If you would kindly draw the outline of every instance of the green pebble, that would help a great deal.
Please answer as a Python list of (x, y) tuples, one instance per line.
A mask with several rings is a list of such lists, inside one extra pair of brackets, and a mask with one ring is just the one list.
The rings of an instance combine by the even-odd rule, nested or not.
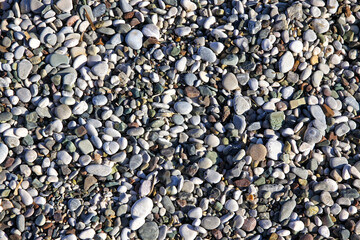
[(223, 209), (223, 205), (219, 202), (216, 202), (214, 206), (214, 209), (219, 212)]

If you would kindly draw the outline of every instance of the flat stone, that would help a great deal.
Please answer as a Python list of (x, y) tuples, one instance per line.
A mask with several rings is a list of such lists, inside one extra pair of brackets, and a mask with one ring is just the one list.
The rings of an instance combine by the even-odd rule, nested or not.
[(135, 50), (139, 50), (142, 46), (143, 42), (143, 33), (140, 31), (136, 29), (134, 29), (128, 33), (127, 34), (125, 40), (128, 46)]
[(64, 12), (70, 12), (73, 8), (72, 0), (59, 0), (58, 2), (57, 0), (56, 6), (61, 10)]
[(31, 93), (29, 89), (25, 88), (21, 88), (16, 91), (16, 96), (18, 96), (19, 100), (23, 102), (23, 103), (27, 103), (31, 101)]
[(180, 236), (181, 235), (184, 239), (185, 240), (194, 240), (198, 234), (198, 233), (194, 228), (192, 225), (188, 224), (182, 224), (179, 229)]
[(18, 77), (21, 79), (27, 79), (27, 78), (31, 72), (31, 71), (33, 67), (32, 63), (28, 60), (26, 59), (22, 59), (18, 64), (17, 69)]
[(131, 208), (131, 213), (132, 217), (144, 218), (151, 213), (153, 207), (153, 203), (151, 199), (147, 197), (143, 197), (135, 202)]
[(322, 137), (322, 136), (319, 130), (313, 127), (311, 127), (307, 129), (304, 136), (304, 141), (310, 144), (315, 144), (321, 141)]
[(289, 200), (282, 205), (279, 216), (279, 222), (281, 222), (289, 218), (296, 206), (296, 201), (292, 199), (293, 200)]
[(68, 207), (70, 211), (74, 211), (78, 209), (82, 204), (80, 200), (75, 198), (73, 198), (69, 200), (67, 206), (68, 204)]
[(159, 29), (156, 25), (152, 24), (148, 24), (143, 27), (142, 32), (146, 37), (152, 37), (158, 39), (160, 39), (160, 33)]
[(201, 222), (201, 226), (208, 230), (212, 230), (217, 228), (220, 224), (221, 222), (219, 218), (214, 216), (206, 216), (208, 217), (204, 217)]
[(90, 165), (86, 166), (86, 171), (90, 174), (97, 176), (104, 177), (108, 176), (112, 172), (112, 168), (110, 166), (97, 164), (92, 164), (94, 165)]
[(283, 147), (283, 143), (277, 140), (271, 139), (266, 143), (267, 153), (267, 157), (274, 160), (278, 160), (282, 152)]
[(257, 222), (255, 218), (252, 217), (250, 218), (245, 219), (244, 223), (241, 229), (247, 232), (250, 232), (254, 230), (257, 224)]
[(178, 113), (183, 115), (190, 114), (193, 108), (191, 104), (187, 102), (181, 101), (182, 102), (177, 102), (174, 104), (174, 108), (177, 113), (178, 111)]
[(282, 55), (279, 61), (279, 71), (282, 73), (286, 73), (290, 71), (293, 67), (295, 62), (293, 55), (290, 51), (287, 51), (286, 53)]
[(129, 168), (132, 170), (134, 170), (141, 166), (142, 162), (143, 164), (143, 159), (141, 155), (142, 154), (135, 154), (137, 155), (133, 155), (130, 159)]
[(56, 107), (54, 112), (56, 117), (63, 120), (67, 119), (71, 117), (72, 112), (71, 108), (68, 105), (62, 104)]
[(33, 201), (33, 199), (31, 195), (25, 190), (21, 189), (19, 189), (19, 194), (24, 205), (25, 204), (27, 206), (32, 205)]
[(175, 213), (175, 209), (176, 210), (174, 205), (172, 201), (169, 196), (164, 196), (161, 202), (168, 213), (173, 214)]
[(200, 207), (196, 207), (192, 209), (188, 212), (188, 217), (194, 219), (200, 219), (202, 216), (202, 209)]
[(205, 173), (205, 180), (209, 182), (209, 183), (213, 183), (215, 184), (219, 182), (220, 182), (222, 175), (219, 173), (211, 169), (208, 169)]
[(338, 190), (338, 183), (332, 179), (326, 179), (324, 180), (319, 182), (315, 185), (313, 189), (315, 192), (318, 191), (323, 191), (334, 192)]
[(233, 73), (228, 73), (223, 77), (222, 84), (223, 86), (226, 90), (231, 91), (236, 89), (239, 88), (238, 81), (236, 77)]
[(198, 51), (198, 53), (202, 59), (203, 60), (208, 62), (213, 63), (217, 60), (217, 58), (214, 52), (210, 49), (206, 47), (200, 47)]
[(284, 112), (280, 111), (278, 112), (272, 112), (269, 116), (270, 124), (272, 129), (275, 130), (279, 130), (282, 126), (285, 119), (285, 115)]
[(330, 26), (329, 22), (326, 19), (320, 18), (316, 19), (314, 19), (311, 23), (315, 31), (316, 32), (322, 34), (320, 33), (325, 33), (329, 30)]
[(138, 231), (139, 235), (142, 240), (154, 240), (158, 239), (159, 233), (159, 226), (154, 222), (146, 222)]
[(267, 153), (267, 148), (262, 144), (254, 144), (252, 145), (251, 145), (248, 151), (248, 153), (252, 158), (255, 161), (261, 161), (265, 160)]
[(84, 140), (79, 141), (78, 146), (82, 153), (86, 155), (87, 154), (92, 153), (94, 150), (94, 148), (91, 142), (89, 141), (91, 140), (86, 139)]
[(247, 97), (240, 96), (236, 96), (234, 99), (234, 108), (237, 115), (241, 115), (247, 111), (250, 110), (251, 106), (251, 102), (249, 98)]
[(97, 64), (93, 66), (91, 70), (94, 75), (101, 77), (107, 76), (106, 75), (108, 72), (108, 64), (105, 62), (100, 62), (98, 63)]
[(54, 67), (58, 67), (60, 65), (65, 64), (63, 65), (68, 65), (69, 63), (69, 57), (65, 56), (67, 55), (56, 54), (58, 53), (53, 53), (48, 56), (48, 62)]

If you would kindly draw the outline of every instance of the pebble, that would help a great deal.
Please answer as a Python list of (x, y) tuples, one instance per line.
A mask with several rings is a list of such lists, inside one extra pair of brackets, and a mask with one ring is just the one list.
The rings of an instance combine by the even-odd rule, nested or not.
[(32, 63), (28, 60), (26, 59), (24, 59), (19, 62), (17, 71), (18, 73), (18, 77), (21, 79), (27, 79), (29, 75), (30, 74), (33, 67)]
[(94, 165), (90, 165), (86, 166), (86, 171), (90, 174), (97, 176), (104, 177), (109, 176), (112, 171), (111, 167), (107, 166), (108, 165), (92, 164)]
[(24, 203), (27, 207), (28, 206), (33, 204), (33, 199), (31, 195), (25, 190), (21, 189), (19, 189), (19, 194), (21, 198), (23, 205)]
[(289, 51), (288, 51), (280, 58), (279, 63), (279, 71), (282, 73), (286, 73), (290, 71), (293, 67), (295, 62), (294, 58), (291, 52)]
[(139, 50), (142, 47), (143, 43), (143, 33), (140, 31), (136, 29), (135, 29), (133, 30), (132, 30), (128, 33), (127, 34), (125, 40), (128, 46), (135, 50)]
[(200, 47), (198, 51), (198, 53), (202, 59), (202, 60), (212, 63), (216, 61), (217, 59), (215, 53), (210, 49), (206, 47)]
[(201, 226), (205, 228), (207, 230), (211, 230), (215, 229), (219, 226), (221, 222), (219, 218), (214, 216), (207, 216), (203, 218), (201, 222)]
[(8, 155), (8, 151), (9, 151), (8, 147), (3, 143), (0, 143), (0, 164), (5, 161)]
[(174, 107), (175, 111), (179, 113), (180, 114), (185, 115), (190, 114), (193, 109), (192, 105), (190, 103), (181, 101), (180, 102), (176, 102), (174, 105)]
[(179, 231), (180, 235), (185, 239), (183, 240), (194, 240), (198, 234), (198, 232), (196, 231), (192, 225), (188, 224), (182, 224), (184, 225), (180, 226)]
[(151, 213), (151, 211), (153, 207), (153, 203), (151, 199), (147, 197), (143, 197), (135, 202), (131, 208), (131, 215), (134, 219), (135, 217), (140, 218), (144, 218)]
[(231, 91), (237, 89), (239, 87), (237, 78), (236, 77), (233, 73), (229, 73), (227, 74), (223, 77), (222, 84), (226, 90)]

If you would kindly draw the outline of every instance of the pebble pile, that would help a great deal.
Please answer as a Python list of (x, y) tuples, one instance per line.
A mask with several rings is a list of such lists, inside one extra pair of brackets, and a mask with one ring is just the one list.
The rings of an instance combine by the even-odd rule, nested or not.
[(319, 239), (360, 240), (360, 234), (360, 82), (360, 28), (360, 6), (357, 0), (268, 0), (262, 1), (242, 0), (1, 0), (0, 8), (0, 240), (93, 239), (97, 240), (232, 239), (271, 240), (294, 239), (306, 240)]

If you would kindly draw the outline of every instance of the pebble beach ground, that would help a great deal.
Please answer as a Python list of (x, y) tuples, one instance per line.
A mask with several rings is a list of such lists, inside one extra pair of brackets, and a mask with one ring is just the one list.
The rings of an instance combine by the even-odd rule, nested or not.
[(0, 0), (0, 240), (51, 239), (65, 240), (88, 239), (102, 240), (227, 239), (265, 240), (360, 239), (360, 116), (360, 62), (360, 6), (357, 0), (256, 1), (236, 0)]

